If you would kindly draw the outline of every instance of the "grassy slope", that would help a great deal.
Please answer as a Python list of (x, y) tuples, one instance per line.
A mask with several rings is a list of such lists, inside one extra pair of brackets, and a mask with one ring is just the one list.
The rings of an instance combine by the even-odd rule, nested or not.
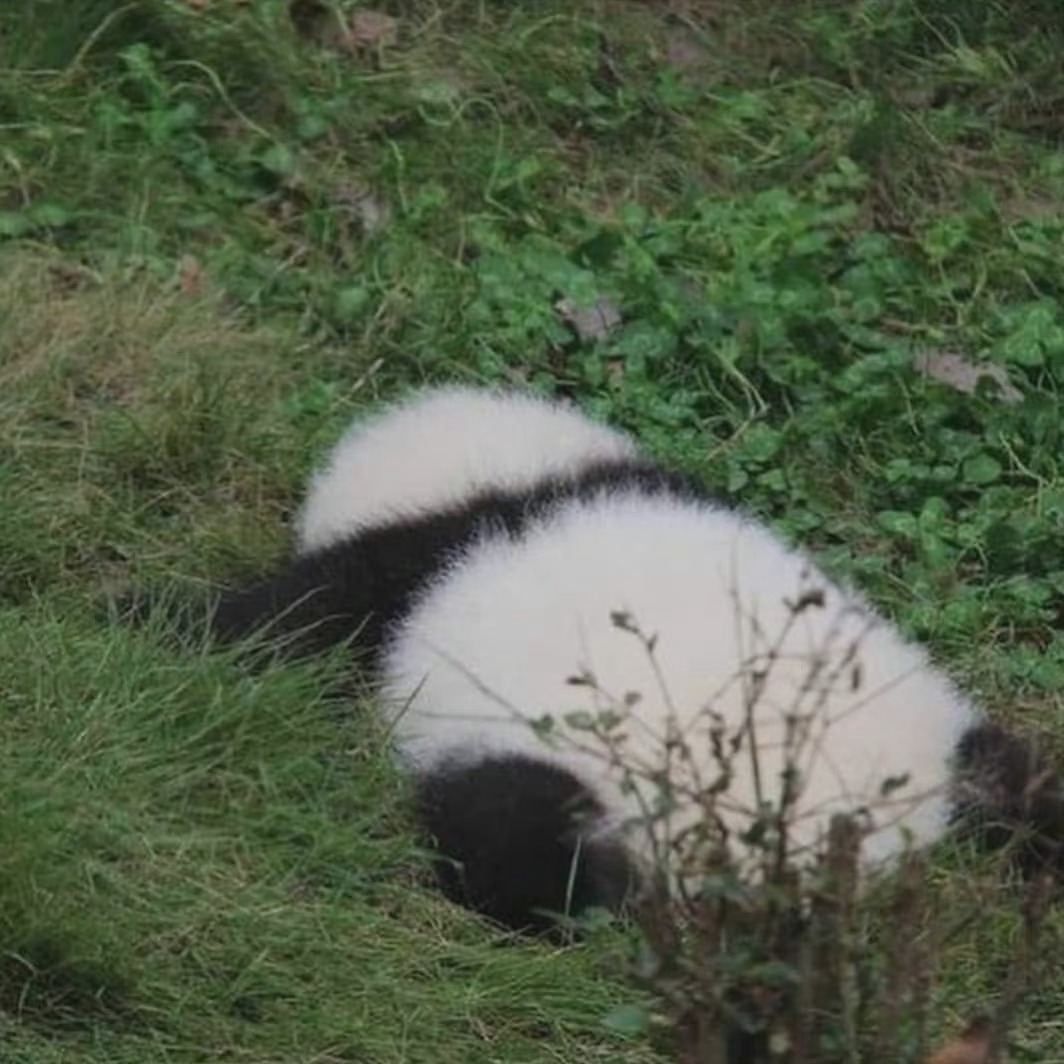
[[(520, 379), (567, 393), (639, 434), (653, 449), (816, 547), (969, 681), (995, 711), (1044, 729), (1064, 749), (1059, 693), (1064, 681), (1064, 452), (1058, 394), (1064, 378), (1062, 14), (1055, 0), (1004, 5), (951, 3), (393, 3), (399, 37), (351, 52), (335, 28), (350, 3), (318, 15), (304, 2), (299, 35), (276, 0), (246, 5), (23, 0), (0, 11), (0, 522), (0, 1030), (7, 1060), (646, 1060), (651, 1049), (603, 1030), (601, 1019), (633, 993), (614, 979), (622, 949), (612, 938), (582, 952), (499, 948), (479, 925), (411, 886), (418, 866), (403, 830), (399, 788), (363, 720), (330, 720), (320, 703), (321, 671), (288, 671), (251, 682), (217, 660), (184, 659), (102, 624), (93, 607), (103, 589), (132, 580), (212, 580), (262, 567), (286, 547), (284, 527), (307, 467), (359, 405), (427, 378)], [(985, 913), (944, 959), (943, 1021), (997, 993), (1013, 920), (996, 886), (942, 869), (944, 903)], [(1018, 406), (928, 383), (909, 367), (915, 351), (959, 352), (1002, 365), (1025, 397)], [(1016, 1060), (1064, 1059), (1056, 994), (1033, 997), (1016, 1035)], [(625, 323), (608, 337), (575, 342), (554, 308), (558, 298), (618, 305)]]

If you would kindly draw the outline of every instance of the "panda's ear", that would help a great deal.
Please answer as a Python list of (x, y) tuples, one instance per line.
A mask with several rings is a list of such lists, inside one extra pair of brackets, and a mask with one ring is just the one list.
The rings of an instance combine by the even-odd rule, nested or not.
[(956, 751), (954, 789), (955, 814), (962, 829), (970, 831), (989, 849), (1009, 848), (1021, 869), (1029, 875), (1051, 869), (1060, 872), (1064, 858), (1064, 786), (1059, 773), (1036, 741), (1015, 734), (995, 724), (984, 722), (968, 730), (961, 738)]
[(989, 1058), (992, 1030), (991, 1024), (988, 1018), (981, 1016), (972, 1020), (960, 1037), (945, 1044), (940, 1049), (924, 1062), (924, 1064), (986, 1064)]

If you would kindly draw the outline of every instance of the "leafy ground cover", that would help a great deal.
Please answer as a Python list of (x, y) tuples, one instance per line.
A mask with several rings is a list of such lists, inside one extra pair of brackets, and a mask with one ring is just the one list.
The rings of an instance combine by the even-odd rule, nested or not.
[[(628, 940), (609, 931), (583, 949), (511, 946), (418, 886), (420, 862), (405, 828), (401, 789), (364, 714), (338, 721), (322, 700), (330, 665), (244, 677), (223, 658), (176, 654), (102, 622), (97, 604), (108, 589), (139, 581), (214, 581), (260, 570), (286, 549), (286, 526), (308, 468), (358, 408), (427, 380), (517, 381), (564, 395), (635, 433), (655, 452), (812, 547), (953, 668), (998, 716), (1038, 729), (1064, 754), (1064, 425), (1058, 393), (1064, 384), (1064, 13), (1057, 1), (867, 0), (428, 2), (137, 0), (26, 0), (0, 6), (0, 1040), (5, 1060), (505, 1061), (656, 1060), (650, 1041), (622, 1021), (637, 994), (622, 977)], [(946, 1028), (999, 993), (1017, 924), (1008, 885), (945, 861), (935, 877), (948, 909), (978, 914), (943, 955), (935, 1021)], [(1046, 988), (1028, 999), (1012, 1039), (1014, 1060), (1064, 1060), (1056, 920), (1045, 948)]]

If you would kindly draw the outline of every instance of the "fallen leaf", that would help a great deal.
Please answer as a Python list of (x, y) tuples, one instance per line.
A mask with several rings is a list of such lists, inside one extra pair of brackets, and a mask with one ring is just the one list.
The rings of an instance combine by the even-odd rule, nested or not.
[(581, 341), (602, 339), (611, 333), (622, 321), (622, 315), (616, 305), (606, 298), (602, 298), (590, 307), (578, 307), (566, 298), (556, 303), (556, 309), (564, 320), (572, 327)]
[(71, 292), (82, 288), (89, 284), (99, 283), (99, 278), (90, 270), (81, 264), (70, 262), (58, 262), (48, 266), (48, 274), (58, 289), (64, 292)]
[(399, 20), (387, 13), (371, 9), (359, 8), (346, 18), (337, 17), (333, 11), (319, 0), (291, 0), (289, 14), (297, 33), (323, 47), (353, 55), (374, 51), (397, 43)]
[(203, 271), (200, 263), (196, 257), (190, 254), (186, 254), (179, 259), (177, 269), (177, 281), (180, 291), (186, 296), (197, 296), (203, 289)]
[(929, 350), (918, 354), (913, 363), (919, 373), (965, 394), (973, 394), (982, 379), (989, 378), (997, 385), (998, 398), (1003, 402), (1013, 404), (1022, 401), (1023, 395), (1010, 381), (1004, 367), (991, 363), (978, 363), (959, 353), (942, 350)]
[(391, 220), (392, 213), (390, 205), (370, 190), (354, 184), (342, 184), (334, 191), (334, 198), (337, 204), (345, 208), (360, 224), (365, 233), (373, 234), (387, 227)]
[(1028, 196), (1023, 196), (1004, 203), (1001, 210), (1002, 215), (1008, 222), (1030, 221), (1034, 222), (1052, 220), (1059, 216), (1061, 208), (1059, 202), (1048, 197)]
[(960, 1037), (944, 1046), (924, 1063), (926, 1064), (985, 1064), (989, 1058), (991, 1035), (991, 1024), (983, 1018), (972, 1021)]
[(367, 47), (384, 47), (394, 45), (398, 37), (398, 20), (394, 17), (376, 10), (359, 8), (353, 13), (348, 24), (352, 41), (355, 45)]

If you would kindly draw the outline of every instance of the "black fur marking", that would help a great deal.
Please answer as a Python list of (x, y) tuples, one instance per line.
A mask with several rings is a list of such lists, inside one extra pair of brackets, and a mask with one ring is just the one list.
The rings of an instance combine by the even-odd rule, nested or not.
[(603, 492), (627, 490), (692, 499), (706, 497), (693, 484), (646, 461), (600, 462), (573, 476), (546, 479), (530, 490), (521, 492), (487, 491), (451, 509), (364, 530), (340, 543), (298, 558), (274, 577), (246, 589), (221, 594), (209, 623), (215, 639), (232, 643), (258, 632), (279, 638), (279, 652), (289, 659), (315, 655), (341, 643), (353, 643), (372, 652), (379, 650), (391, 625), (406, 616), (417, 593), (453, 558), (477, 538), (486, 535), (520, 536), (530, 523), (566, 500), (592, 498)]
[(1032, 743), (992, 723), (983, 723), (968, 730), (961, 738), (956, 748), (954, 791), (955, 816), (961, 829), (974, 835), (982, 845), (990, 849), (1014, 848), (1015, 859), (1025, 874), (1064, 869), (1064, 790), (1060, 776)]
[(619, 839), (589, 837), (587, 831), (604, 811), (595, 795), (570, 772), (532, 757), (506, 754), (469, 763), (448, 763), (418, 779), (417, 808), (422, 826), (440, 856), (436, 863), (437, 878), (446, 896), (510, 929), (538, 934), (558, 930), (553, 914), (577, 915), (594, 906), (617, 910), (638, 882), (634, 867)]

